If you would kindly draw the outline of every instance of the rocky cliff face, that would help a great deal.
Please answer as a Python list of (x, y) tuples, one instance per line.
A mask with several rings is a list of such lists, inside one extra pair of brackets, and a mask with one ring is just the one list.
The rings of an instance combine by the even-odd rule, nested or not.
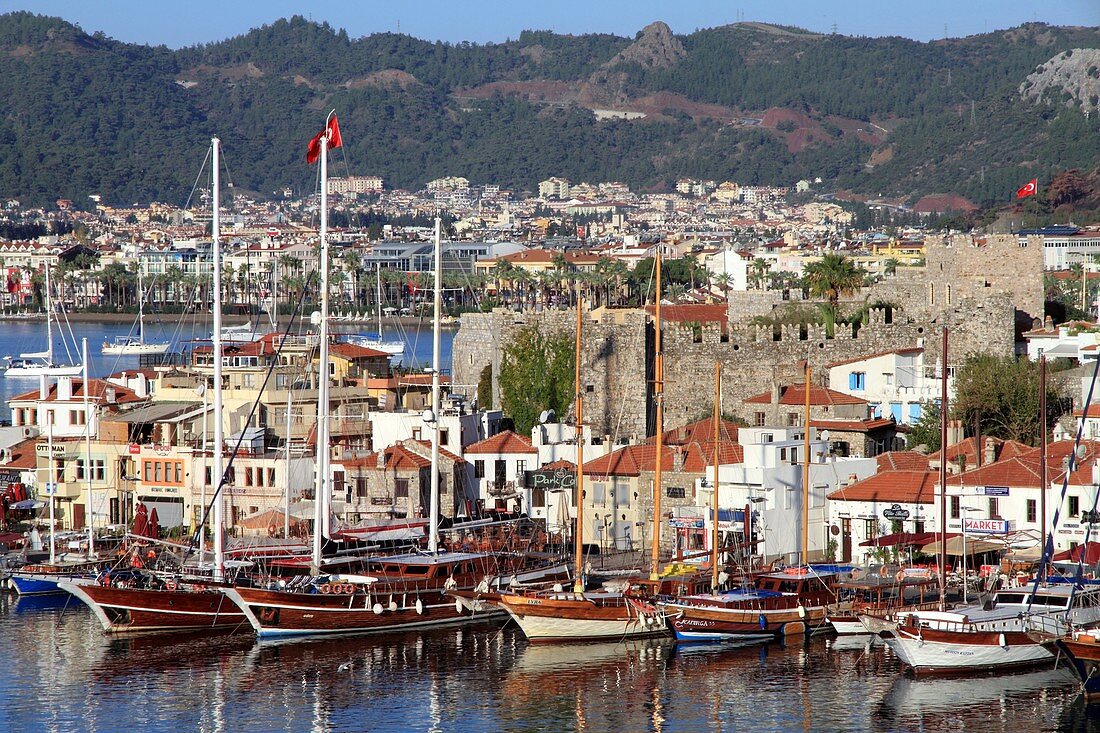
[(605, 64), (605, 68), (612, 68), (624, 63), (636, 63), (647, 68), (666, 68), (672, 66), (687, 55), (682, 43), (674, 35), (666, 23), (658, 21), (645, 27), (635, 42), (616, 55)]
[(1088, 114), (1100, 112), (1100, 49), (1089, 48), (1064, 51), (1041, 65), (1020, 84), (1019, 91), (1023, 98), (1030, 101), (1036, 101), (1048, 95), (1063, 99), (1068, 106), (1079, 106)]

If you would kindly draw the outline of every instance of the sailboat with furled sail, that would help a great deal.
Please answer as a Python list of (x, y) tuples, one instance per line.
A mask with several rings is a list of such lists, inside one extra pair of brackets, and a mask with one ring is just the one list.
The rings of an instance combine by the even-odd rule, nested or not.
[(328, 390), (329, 376), (329, 309), (327, 219), (327, 151), (342, 144), (337, 118), (331, 113), (324, 129), (312, 140), (306, 162), (321, 161), (320, 210), (321, 302), (319, 350), (319, 406), (312, 576), (291, 584), (277, 580), (225, 589), (225, 594), (242, 612), (259, 637), (271, 637), (376, 632), (461, 623), (473, 617), (471, 609), (444, 594), (450, 589), (471, 589), (494, 576), (513, 573), (525, 558), (485, 552), (442, 552), (439, 541), (440, 445), (439, 420), (440, 409), (441, 221), (435, 221), (435, 311), (433, 335), (432, 409), (424, 414), (432, 435), (428, 551), (367, 559), (365, 575), (328, 572), (321, 553), (325, 539), (329, 534), (331, 489)]
[(581, 379), (582, 302), (578, 297), (576, 319), (575, 369), (576, 452), (577, 474), (575, 485), (576, 527), (574, 533), (575, 555), (575, 581), (572, 591), (557, 590), (535, 593), (503, 593), (499, 601), (531, 642), (607, 640), (663, 635), (667, 633), (663, 615), (647, 600), (661, 592), (660, 565), (660, 534), (663, 434), (663, 363), (661, 347), (661, 259), (659, 251), (656, 258), (655, 373), (656, 439), (652, 549), (649, 579), (638, 577), (624, 586), (587, 590), (584, 583), (583, 540), (584, 461), (583, 456), (583, 393)]
[(220, 589), (227, 581), (224, 539), (224, 499), (221, 490), (225, 483), (223, 448), (222, 364), (220, 331), (222, 306), (221, 286), (220, 205), (219, 190), (220, 140), (212, 138), (212, 224), (214, 283), (214, 333), (213, 357), (214, 395), (214, 475), (221, 477), (213, 502), (214, 546), (215, 559), (211, 577), (204, 578), (126, 571), (104, 574), (96, 579), (58, 584), (90, 607), (107, 633), (124, 633), (209, 629), (236, 630), (244, 626), (244, 616), (236, 606), (227, 599)]

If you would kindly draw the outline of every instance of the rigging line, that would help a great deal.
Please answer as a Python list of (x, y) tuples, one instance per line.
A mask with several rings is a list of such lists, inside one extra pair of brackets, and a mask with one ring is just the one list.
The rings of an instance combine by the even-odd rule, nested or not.
[[(1062, 507), (1066, 498), (1070, 477), (1074, 470), (1077, 457), (1077, 452), (1082, 440), (1088, 413), (1093, 397), (1100, 371), (1100, 358), (1096, 363), (1082, 412), (1083, 416), (1075, 437), (1073, 450), (1069, 455), (1069, 461), (1064, 477), (1058, 503), (1055, 508), (1051, 524), (1052, 530), (1048, 538), (1047, 527), (1041, 527), (1043, 551), (1039, 569), (1037, 574), (1028, 599), (1028, 604), (1025, 612), (1030, 613), (1033, 602), (1038, 590), (1040, 579), (1044, 577), (1053, 555), (1053, 528), (1057, 527)], [(1041, 429), (1046, 430), (1046, 418), (1044, 414)], [(1040, 491), (1046, 491), (1046, 487), (1041, 487)], [(1047, 457), (1041, 456), (1042, 461)]]
[[(200, 532), (204, 533), (208, 518), (216, 501), (220, 500), (221, 491), (228, 482), (228, 477), (242, 445), (246, 431), (242, 429), (239, 434), (237, 441), (228, 457), (218, 484), (214, 490), (209, 504), (205, 507), (202, 520), (191, 539), (187, 550), (184, 556), (185, 560), (189, 556), (194, 553), (197, 548)], [(259, 410), (263, 393), (268, 384), (285, 346), (293, 323), (292, 317), (284, 328), (279, 346), (259, 388), (257, 396), (251, 407), (244, 426), (251, 424)], [(294, 314), (298, 313), (303, 306), (307, 288), (304, 288), (295, 307)], [(221, 389), (221, 385), (215, 385), (214, 389)], [(207, 450), (204, 444), (204, 457)], [(224, 439), (224, 435), (217, 438)], [(219, 532), (219, 527), (214, 529)]]
[(187, 197), (183, 208), (188, 209), (196, 191), (199, 187), (200, 183), (203, 179), (203, 175), (206, 165), (212, 154), (212, 147), (208, 147), (206, 150), (206, 154), (201, 165), (191, 190)]

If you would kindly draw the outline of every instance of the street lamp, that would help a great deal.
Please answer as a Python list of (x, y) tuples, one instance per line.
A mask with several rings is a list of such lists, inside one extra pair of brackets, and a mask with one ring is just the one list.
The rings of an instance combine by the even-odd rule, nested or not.
[(962, 529), (962, 573), (963, 595), (964, 604), (968, 602), (967, 564), (966, 541), (966, 519), (965, 512), (980, 511), (980, 508), (969, 506), (960, 506), (961, 521)]

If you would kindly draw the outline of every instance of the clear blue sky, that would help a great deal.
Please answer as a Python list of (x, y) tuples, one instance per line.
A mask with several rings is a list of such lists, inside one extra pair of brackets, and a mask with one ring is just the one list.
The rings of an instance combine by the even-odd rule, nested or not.
[(515, 39), (523, 29), (544, 29), (573, 34), (604, 32), (629, 37), (653, 20), (664, 20), (678, 35), (742, 20), (795, 25), (813, 30), (863, 36), (898, 35), (923, 40), (959, 36), (988, 32), (1035, 20), (1057, 25), (1100, 25), (1100, 0), (1028, 0), (926, 0), (922, 2), (887, 0), (705, 0), (670, 2), (666, 0), (513, 0), (507, 3), (480, 0), (421, 0), (381, 2), (377, 0), (330, 0), (308, 4), (283, 0), (184, 0), (169, 3), (165, 0), (3, 0), (2, 10), (28, 10), (78, 23), (87, 32), (101, 31), (121, 41), (178, 47), (226, 39), (296, 13), (344, 29), (354, 38), (382, 31), (398, 31), (429, 40), (491, 42)]

